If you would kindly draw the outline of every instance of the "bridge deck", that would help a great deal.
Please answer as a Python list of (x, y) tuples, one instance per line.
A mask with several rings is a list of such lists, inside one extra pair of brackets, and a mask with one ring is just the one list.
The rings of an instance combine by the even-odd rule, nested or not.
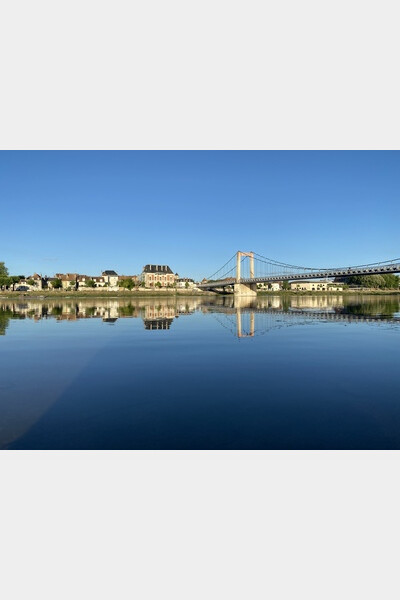
[[(276, 275), (269, 275), (261, 277), (245, 278), (241, 278), (239, 283), (264, 283), (280, 281), (290, 281), (314, 279), (319, 279), (350, 276), (351, 275), (364, 275), (381, 274), (396, 273), (400, 272), (400, 263), (389, 264), (389, 265), (367, 268), (330, 269), (318, 271), (313, 271), (301, 273), (288, 273)], [(198, 288), (207, 289), (212, 289), (234, 285), (235, 281), (220, 280), (196, 285)]]

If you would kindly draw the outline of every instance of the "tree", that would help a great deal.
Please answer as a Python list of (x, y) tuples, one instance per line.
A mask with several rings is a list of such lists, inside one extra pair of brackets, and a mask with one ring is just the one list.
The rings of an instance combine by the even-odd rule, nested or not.
[(29, 286), (33, 286), (35, 282), (34, 281), (32, 278), (27, 280), (27, 283)]
[(7, 277), (9, 274), (8, 269), (6, 267), (4, 262), (0, 262), (0, 277), (5, 276), (3, 277)]
[(188, 289), (189, 287), (189, 283), (187, 280), (185, 283), (185, 288)]
[(135, 284), (132, 278), (128, 278), (130, 279), (126, 279), (119, 281), (118, 285), (120, 286), (118, 287), (124, 288), (130, 290), (132, 290)]
[(92, 288), (96, 287), (96, 284), (94, 280), (92, 279), (88, 279), (86, 282), (86, 286)]
[(282, 284), (282, 289), (285, 290), (290, 290), (290, 285), (288, 281), (283, 281)]
[(345, 278), (340, 278), (348, 284), (350, 285), (364, 287), (368, 288), (389, 289), (398, 289), (399, 285), (399, 277), (393, 274), (382, 274), (380, 275), (352, 275)]
[(61, 279), (57, 278), (55, 278), (52, 282), (52, 287), (55, 289), (60, 289), (62, 287), (62, 283)]
[(8, 287), (10, 284), (8, 277), (9, 274), (4, 262), (0, 262), (0, 290), (4, 287)]
[(160, 288), (162, 287), (161, 284), (160, 280), (159, 282), (158, 280), (155, 284), (155, 287)]
[(11, 279), (11, 283), (13, 291), (14, 291), (15, 287), (16, 284), (19, 283), (20, 279), (20, 276), (11, 276), (10, 279)]

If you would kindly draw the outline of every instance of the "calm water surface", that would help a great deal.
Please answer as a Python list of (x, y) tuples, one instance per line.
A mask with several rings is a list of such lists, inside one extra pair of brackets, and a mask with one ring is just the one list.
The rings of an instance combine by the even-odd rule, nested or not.
[(48, 301), (0, 299), (0, 449), (375, 449), (400, 448), (400, 302), (398, 296), (319, 296), (262, 296), (253, 301), (223, 297), (179, 297), (126, 300), (105, 299)]

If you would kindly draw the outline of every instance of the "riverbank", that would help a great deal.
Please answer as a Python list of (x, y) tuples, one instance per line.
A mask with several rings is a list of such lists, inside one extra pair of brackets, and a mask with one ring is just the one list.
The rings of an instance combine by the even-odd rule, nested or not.
[(332, 291), (322, 290), (318, 291), (292, 290), (266, 291), (257, 291), (257, 296), (263, 296), (265, 297), (277, 295), (304, 296), (325, 296), (352, 295), (400, 295), (400, 289), (396, 290), (394, 289), (386, 290), (371, 288), (351, 288), (340, 291)]
[[(197, 291), (181, 290), (177, 291), (165, 290), (128, 290), (124, 289), (120, 291), (105, 291), (97, 289), (88, 291), (47, 290), (29, 291), (30, 292), (8, 291), (0, 292), (0, 299), (18, 298), (25, 299), (74, 299), (107, 298), (111, 299), (124, 298), (146, 298), (169, 297), (203, 297), (210, 296), (212, 297), (224, 295), (209, 291)], [(257, 296), (261, 297), (282, 296), (321, 296), (376, 295), (396, 296), (400, 295), (400, 290), (385, 290), (364, 288), (358, 289), (353, 288), (340, 291), (313, 291), (297, 290), (261, 291), (257, 291)], [(234, 294), (231, 293), (224, 296), (231, 296)]]
[(54, 290), (43, 290), (22, 292), (18, 291), (8, 291), (0, 292), (0, 299), (14, 298), (33, 299), (62, 299), (66, 298), (70, 299), (77, 298), (77, 299), (106, 298), (112, 299), (121, 298), (180, 297), (216, 296), (215, 292), (201, 291), (194, 292), (183, 290), (176, 291), (166, 290), (138, 290), (104, 291), (97, 289), (98, 290), (82, 291)]

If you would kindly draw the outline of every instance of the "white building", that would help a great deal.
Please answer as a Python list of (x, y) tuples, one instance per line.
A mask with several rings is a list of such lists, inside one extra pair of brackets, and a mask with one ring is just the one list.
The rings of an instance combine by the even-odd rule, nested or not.
[(191, 289), (195, 287), (195, 283), (193, 279), (189, 278), (179, 278), (177, 279), (176, 280), (176, 287), (182, 289)]

